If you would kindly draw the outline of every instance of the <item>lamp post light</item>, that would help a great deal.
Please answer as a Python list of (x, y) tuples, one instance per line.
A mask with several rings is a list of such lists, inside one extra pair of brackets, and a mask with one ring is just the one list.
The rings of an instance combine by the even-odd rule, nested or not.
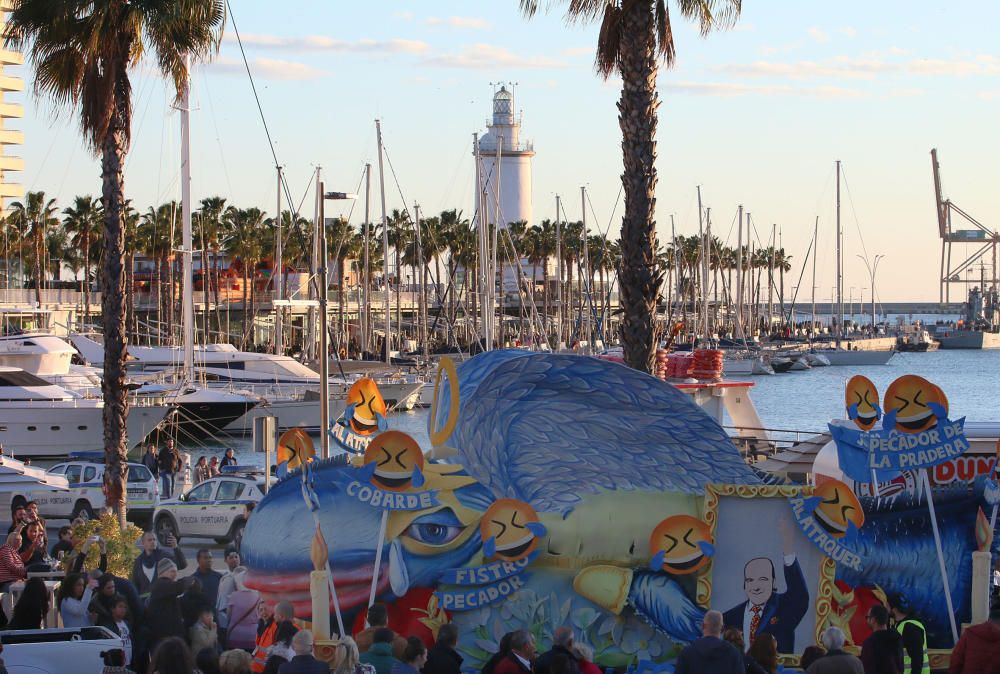
[(321, 458), (325, 459), (330, 457), (329, 434), (329, 392), (328, 388), (329, 372), (328, 331), (328, 266), (327, 242), (325, 222), (325, 200), (347, 200), (356, 199), (357, 195), (341, 192), (326, 192), (322, 180), (319, 184), (319, 190), (322, 197), (319, 201), (319, 255), (320, 264), (317, 270), (320, 281), (320, 294), (319, 305), (321, 320), (320, 345), (320, 420)]
[(864, 263), (869, 273), (871, 282), (871, 299), (872, 331), (874, 336), (876, 329), (876, 303), (875, 278), (879, 262), (887, 256), (879, 254), (875, 256), (872, 264), (869, 264), (867, 258), (861, 255), (857, 255)]

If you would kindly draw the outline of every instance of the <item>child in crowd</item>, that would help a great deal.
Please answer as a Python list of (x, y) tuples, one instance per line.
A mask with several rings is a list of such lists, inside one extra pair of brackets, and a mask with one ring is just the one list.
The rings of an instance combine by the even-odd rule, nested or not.
[(197, 621), (189, 630), (189, 640), (192, 652), (197, 653), (207, 648), (217, 650), (218, 648), (218, 637), (217, 628), (214, 619), (213, 611), (208, 607), (200, 611)]

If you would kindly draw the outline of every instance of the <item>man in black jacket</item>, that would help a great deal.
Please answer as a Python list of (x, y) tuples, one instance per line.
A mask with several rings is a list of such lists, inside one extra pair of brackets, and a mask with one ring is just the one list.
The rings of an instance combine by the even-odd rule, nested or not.
[(577, 659), (572, 652), (573, 640), (573, 632), (571, 627), (567, 626), (561, 626), (556, 629), (553, 635), (553, 645), (551, 649), (537, 658), (534, 666), (535, 674), (549, 674), (553, 660), (559, 655), (567, 656), (570, 664), (570, 672), (579, 671), (579, 664)]
[(146, 614), (146, 620), (150, 636), (149, 648), (151, 652), (159, 642), (166, 638), (174, 636), (185, 639), (186, 631), (179, 599), (186, 589), (186, 583), (177, 581), (177, 567), (172, 560), (165, 558), (157, 563), (157, 576), (151, 585), (149, 602)]
[(861, 659), (864, 668), (865, 674), (903, 674), (903, 662), (902, 641), (899, 633), (894, 630), (889, 629), (889, 611), (879, 603), (870, 607), (866, 616), (867, 625), (872, 629), (872, 633), (862, 644)]
[(422, 674), (461, 674), (462, 656), (457, 653), (456, 649), (458, 638), (458, 627), (452, 623), (448, 623), (439, 627), (436, 643), (428, 652), (426, 662), (422, 670)]

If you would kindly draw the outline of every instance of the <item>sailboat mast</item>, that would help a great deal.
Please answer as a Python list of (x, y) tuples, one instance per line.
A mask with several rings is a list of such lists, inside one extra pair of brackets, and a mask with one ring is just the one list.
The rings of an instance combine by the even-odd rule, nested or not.
[[(494, 175), (495, 198), (494, 225), (492, 233), (490, 274), (489, 280), (491, 339), (487, 349), (492, 351), (495, 340), (503, 342), (503, 330), (502, 307), (499, 319), (497, 319), (497, 309), (498, 301), (502, 302), (502, 293), (498, 296), (497, 288), (498, 284), (498, 267), (499, 229), (506, 226), (502, 219), (500, 196), (503, 135), (498, 135), (495, 162), (493, 171)], [(503, 285), (503, 272), (500, 268), (499, 285), (502, 291)]]
[(319, 245), (317, 253), (320, 262), (318, 271), (320, 282), (319, 310), (320, 320), (319, 330), (320, 386), (320, 420), (321, 458), (326, 459), (330, 457), (329, 386), (328, 307), (328, 262), (327, 241), (325, 225), (325, 185), (321, 180), (318, 184), (318, 223)]
[(283, 342), (283, 308), (281, 304), (284, 297), (282, 222), (281, 199), (282, 177), (282, 167), (277, 164), (277, 186), (275, 242), (275, 258), (273, 283), (276, 302), (271, 302), (274, 309), (274, 330), (275, 334), (274, 345), (275, 355), (282, 356), (284, 351)]
[[(319, 251), (320, 203), (321, 196), (320, 191), (320, 175), (321, 167), (317, 166), (315, 172), (315, 189), (314, 212), (312, 239), (312, 245), (310, 249), (310, 279), (317, 279), (317, 263)], [(311, 303), (309, 308), (306, 346), (307, 361), (313, 359), (316, 354), (316, 338), (317, 306)], [(318, 294), (315, 289), (317, 280), (309, 284), (309, 300), (318, 301)]]
[(370, 203), (371, 181), (371, 163), (365, 163), (365, 217), (363, 227), (363, 269), (361, 315), (361, 352), (369, 351), (370, 347), (371, 326), (370, 297), (370, 253), (369, 249), (370, 231)]
[(819, 216), (817, 215), (815, 219), (814, 230), (813, 248), (812, 273), (812, 292), (811, 296), (812, 312), (812, 323), (811, 328), (814, 336), (817, 328), (816, 305), (816, 264), (818, 249), (818, 222)]
[(184, 55), (186, 75), (184, 82), (180, 104), (181, 138), (181, 182), (182, 204), (182, 285), (183, 375), (186, 383), (194, 383), (194, 359), (193, 355), (194, 341), (193, 279), (192, 258), (193, 247), (192, 228), (190, 146), (190, 55)]
[(556, 339), (556, 351), (558, 352), (562, 344), (562, 277), (563, 271), (561, 247), (561, 231), (560, 218), (561, 202), (558, 193), (556, 196), (556, 247), (557, 269), (556, 300), (556, 324), (557, 328)]
[(391, 336), (392, 332), (390, 299), (391, 295), (389, 280), (388, 266), (389, 254), (388, 229), (386, 211), (382, 138), (380, 120), (375, 119), (378, 149), (379, 180), (381, 208), (383, 246), (384, 287), (385, 291), (385, 364), (391, 364)]
[(736, 332), (746, 343), (743, 324), (743, 223), (744, 212), (742, 203), (740, 204), (738, 210), (738, 239), (736, 263), (736, 272), (737, 276), (736, 285)]
[(700, 186), (696, 187), (697, 192), (699, 216), (699, 253), (701, 260), (701, 282), (698, 286), (702, 296), (698, 306), (699, 320), (699, 326), (702, 338), (707, 338), (708, 331), (706, 279), (707, 279), (707, 260), (705, 254), (705, 248), (703, 210), (701, 195)]
[(841, 163), (839, 159), (836, 162), (836, 235), (837, 239), (836, 244), (837, 283), (836, 283), (838, 322), (836, 334), (836, 344), (839, 348), (843, 332), (843, 321), (844, 317), (843, 306), (843, 278), (842, 245), (841, 212), (840, 179), (840, 167)]
[(581, 292), (581, 317), (585, 330), (587, 342), (587, 348), (584, 353), (593, 353), (593, 339), (591, 317), (588, 307), (591, 297), (591, 276), (589, 260), (589, 252), (587, 244), (588, 238), (588, 231), (586, 209), (586, 187), (581, 185), (582, 236), (581, 245), (582, 249)]
[(415, 203), (414, 205), (416, 254), (418, 267), (417, 271), (418, 303), (418, 336), (425, 361), (429, 360), (429, 349), (427, 331), (426, 295), (424, 283), (425, 265), (423, 257), (420, 205)]

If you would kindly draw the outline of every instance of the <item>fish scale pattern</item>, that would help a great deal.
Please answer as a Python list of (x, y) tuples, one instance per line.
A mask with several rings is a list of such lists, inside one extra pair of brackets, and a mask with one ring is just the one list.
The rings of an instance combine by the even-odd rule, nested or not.
[[(529, 502), (539, 511), (568, 514), (586, 495), (606, 490), (669, 491), (701, 495), (707, 483), (760, 484), (760, 480), (745, 463), (723, 429), (681, 392), (651, 376), (611, 362), (584, 356), (501, 351), (480, 355), (458, 367), (460, 405), (457, 426), (446, 444), (457, 449), (460, 456), (454, 460), (498, 497), (516, 498)], [(444, 424), (448, 398), (446, 391), (434, 416), (435, 424)]]

